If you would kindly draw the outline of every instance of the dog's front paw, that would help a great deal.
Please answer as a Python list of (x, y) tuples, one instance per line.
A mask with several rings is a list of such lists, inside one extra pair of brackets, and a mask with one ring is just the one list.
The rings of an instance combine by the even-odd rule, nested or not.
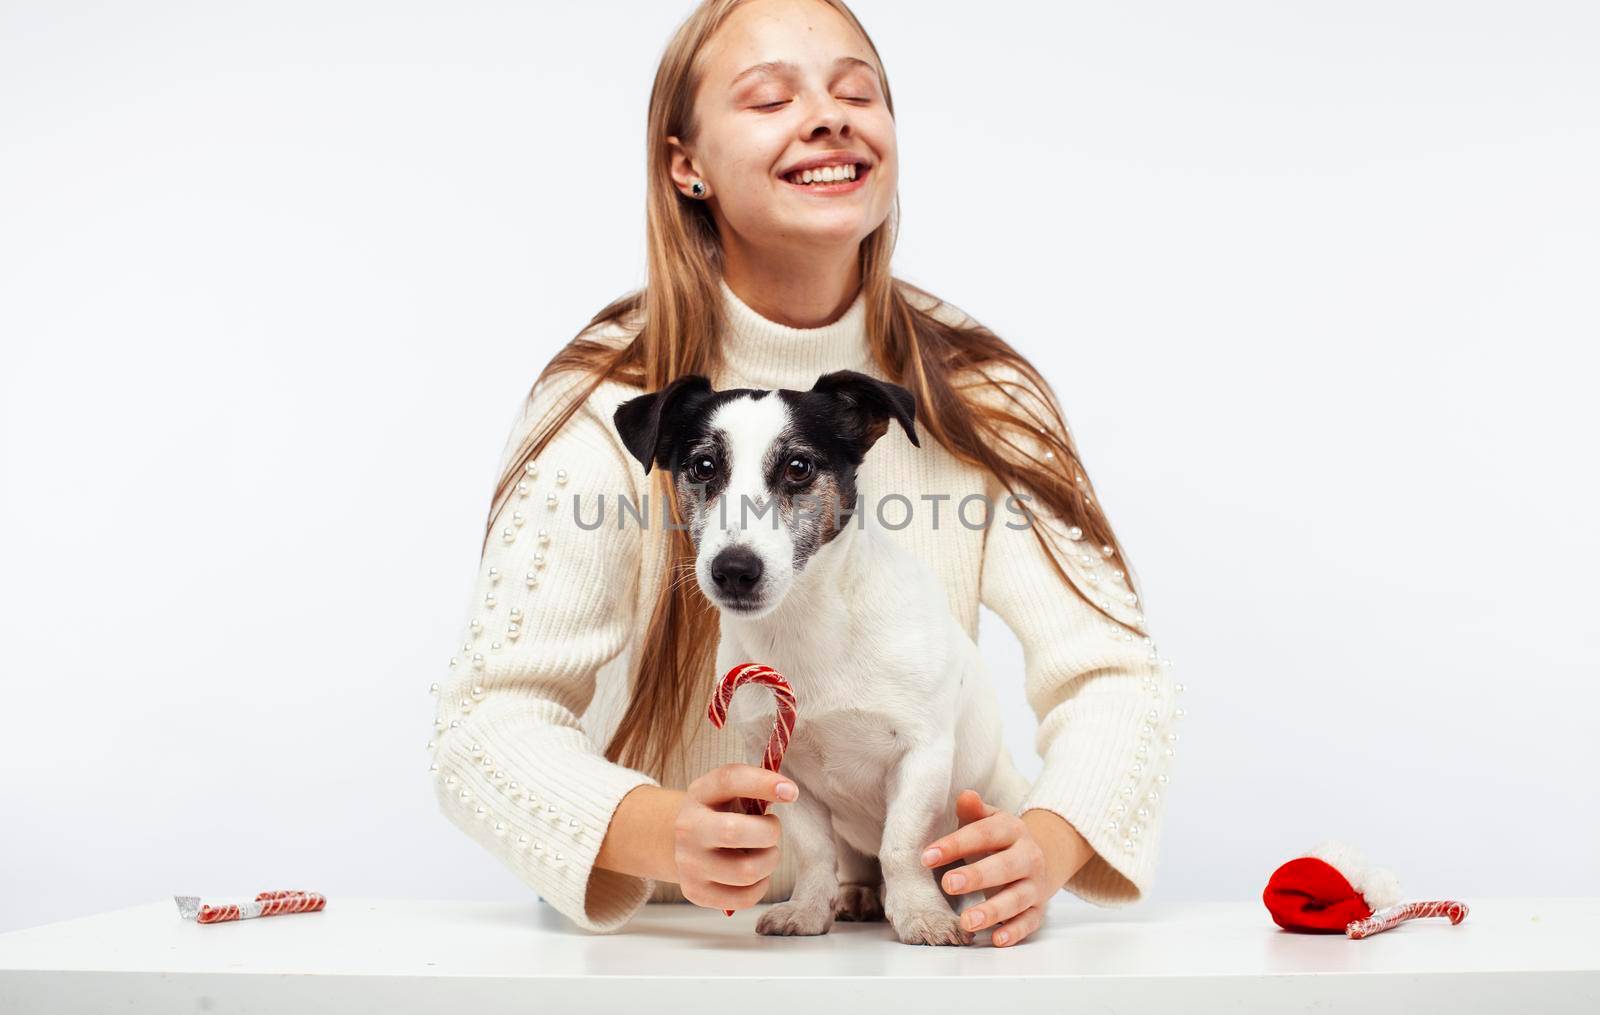
[(829, 932), (833, 918), (829, 907), (803, 905), (792, 900), (775, 905), (759, 917), (756, 926), (756, 933), (766, 935), (819, 935)]
[(833, 907), (833, 918), (838, 921), (859, 922), (882, 921), (885, 917), (876, 885), (854, 884), (842, 884), (834, 898)]
[(960, 926), (959, 917), (946, 907), (913, 910), (890, 920), (901, 943), (912, 944), (946, 945), (971, 944), (974, 935)]

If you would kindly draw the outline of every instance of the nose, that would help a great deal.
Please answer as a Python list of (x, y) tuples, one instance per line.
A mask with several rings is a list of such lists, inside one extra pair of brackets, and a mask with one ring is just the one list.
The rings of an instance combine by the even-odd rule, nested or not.
[(763, 575), (763, 565), (759, 556), (746, 547), (734, 547), (721, 550), (712, 561), (711, 574), (713, 581), (720, 590), (744, 593), (753, 588)]

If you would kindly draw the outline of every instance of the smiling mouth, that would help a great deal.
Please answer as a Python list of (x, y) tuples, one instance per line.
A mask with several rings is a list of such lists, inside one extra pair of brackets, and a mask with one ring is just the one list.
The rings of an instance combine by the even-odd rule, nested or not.
[(778, 177), (789, 187), (796, 190), (826, 194), (837, 194), (850, 192), (859, 189), (875, 167), (867, 164), (857, 164), (854, 179), (827, 182), (795, 183), (786, 176)]

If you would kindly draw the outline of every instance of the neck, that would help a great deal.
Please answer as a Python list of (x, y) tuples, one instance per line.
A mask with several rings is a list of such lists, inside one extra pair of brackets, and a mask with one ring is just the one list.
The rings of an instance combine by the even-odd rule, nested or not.
[(762, 252), (759, 256), (751, 256), (739, 245), (726, 249), (723, 277), (735, 294), (757, 313), (773, 322), (795, 328), (813, 328), (825, 326), (839, 319), (850, 306), (861, 287), (859, 244), (853, 244), (847, 249), (835, 248), (790, 250), (779, 253)]

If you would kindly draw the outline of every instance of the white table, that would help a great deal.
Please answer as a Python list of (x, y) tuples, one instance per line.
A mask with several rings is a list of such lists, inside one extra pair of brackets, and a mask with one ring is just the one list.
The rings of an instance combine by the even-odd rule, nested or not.
[(1598, 1012), (1600, 1004), (1600, 899), (1467, 900), (1471, 914), (1457, 927), (1442, 919), (1414, 921), (1365, 940), (1278, 930), (1259, 901), (1097, 909), (1063, 893), (1042, 930), (1016, 947), (993, 948), (986, 932), (968, 947), (903, 946), (885, 924), (837, 923), (827, 936), (771, 939), (753, 933), (760, 906), (731, 916), (685, 904), (649, 905), (617, 934), (595, 935), (578, 929), (545, 904), (331, 898), (325, 911), (203, 926), (181, 920), (171, 899), (0, 935), (0, 1012), (367, 1012), (400, 1013), (601, 1012), (883, 1012), (900, 1015), (930, 1011), (1229, 1012), (1337, 1011), (1390, 1012)]

